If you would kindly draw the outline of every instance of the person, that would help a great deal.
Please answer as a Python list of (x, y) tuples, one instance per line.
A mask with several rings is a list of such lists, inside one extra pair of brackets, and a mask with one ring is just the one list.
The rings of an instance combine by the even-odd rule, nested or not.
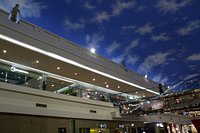
[(19, 8), (19, 4), (16, 4), (15, 7), (13, 7), (10, 13), (11, 15), (11, 20), (12, 22), (16, 22), (17, 20), (17, 15), (18, 13), (21, 18), (21, 14)]
[(102, 95), (101, 94), (100, 100), (102, 101), (106, 101), (105, 97)]
[(159, 89), (160, 95), (163, 94), (162, 84), (159, 84)]
[(125, 58), (123, 61), (122, 59), (122, 66), (126, 72), (127, 71), (128, 71), (126, 64)]
[(46, 90), (46, 82), (44, 80), (42, 83), (42, 89), (45, 90)]

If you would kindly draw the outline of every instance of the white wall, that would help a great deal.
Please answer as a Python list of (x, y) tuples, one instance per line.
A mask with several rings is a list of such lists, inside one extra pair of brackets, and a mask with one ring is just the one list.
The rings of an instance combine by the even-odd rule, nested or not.
[[(115, 117), (121, 117), (115, 114), (119, 114), (119, 110), (114, 107), (111, 103), (104, 102), (92, 100), (80, 98), (78, 97), (70, 96), (39, 90), (33, 89), (26, 87), (11, 84), (0, 82), (0, 113), (7, 113), (28, 114), (34, 115), (51, 116), (70, 118), (78, 118), (89, 119), (108, 120), (112, 120), (114, 116)], [(36, 107), (36, 103), (45, 104), (47, 105), (47, 108), (40, 107)], [(90, 110), (94, 110), (97, 112), (95, 113), (91, 113)]]

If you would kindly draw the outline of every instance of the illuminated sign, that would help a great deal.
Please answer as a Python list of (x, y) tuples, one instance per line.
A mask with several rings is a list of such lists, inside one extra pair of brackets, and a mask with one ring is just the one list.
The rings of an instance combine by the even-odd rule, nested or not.
[(102, 123), (98, 126), (101, 128), (107, 128), (107, 124), (103, 123), (102, 125)]
[(117, 126), (120, 128), (124, 128), (124, 124), (121, 124)]

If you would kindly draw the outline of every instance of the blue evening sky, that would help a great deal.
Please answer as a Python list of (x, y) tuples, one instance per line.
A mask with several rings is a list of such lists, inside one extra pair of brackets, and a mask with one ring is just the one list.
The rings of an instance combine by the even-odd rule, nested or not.
[[(127, 68), (142, 75), (148, 75), (148, 78), (160, 83), (165, 83), (170, 86), (173, 86), (176, 91), (194, 87), (200, 85), (200, 4), (200, 0), (0, 0), (0, 8), (1, 8), (9, 12), (16, 3), (20, 3), (20, 8), (23, 19), (65, 38), (77, 44), (78, 45), (89, 49), (94, 48), (96, 49), (96, 53), (119, 64), (123, 61), (125, 61)], [(182, 86), (177, 83), (183, 83)]]

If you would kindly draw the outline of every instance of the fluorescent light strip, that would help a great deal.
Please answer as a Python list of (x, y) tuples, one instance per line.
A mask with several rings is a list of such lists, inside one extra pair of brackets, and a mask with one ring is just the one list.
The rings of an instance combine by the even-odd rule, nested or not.
[(26, 74), (30, 74), (28, 73), (30, 72), (22, 70), (12, 66), (11, 69), (12, 72), (17, 72)]
[(0, 38), (2, 39), (18, 45), (31, 50), (34, 51), (35, 51), (48, 56), (55, 59), (66, 62), (67, 63), (71, 64), (76, 66), (93, 72), (107, 77), (113, 79), (127, 84), (133, 86), (150, 92), (158, 95), (159, 93), (148, 89), (146, 88), (135, 84), (124, 80), (113, 76), (103, 72), (97, 70), (86, 66), (71, 60), (63, 57), (59, 55), (49, 52), (46, 51), (35, 47), (19, 41), (14, 39), (1, 34), (0, 33)]

